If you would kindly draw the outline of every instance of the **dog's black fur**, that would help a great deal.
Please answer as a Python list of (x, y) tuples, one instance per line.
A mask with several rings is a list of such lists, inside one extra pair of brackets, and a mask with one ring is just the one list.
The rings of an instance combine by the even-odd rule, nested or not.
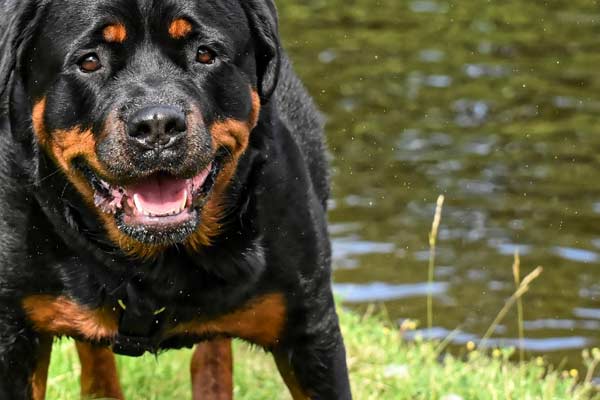
[[(234, 337), (234, 332), (209, 332), (165, 336), (165, 332), (189, 320), (210, 322), (242, 310), (257, 299), (274, 294), (284, 299), (284, 324), (276, 340), (263, 346), (286, 362), (307, 397), (318, 399), (350, 399), (344, 348), (330, 286), (330, 250), (326, 224), (328, 181), (321, 120), (309, 96), (297, 78), (279, 44), (275, 6), (271, 0), (0, 0), (0, 258), (0, 399), (22, 399), (32, 397), (31, 379), (37, 364), (36, 355), (44, 335), (68, 335), (131, 355), (187, 346), (221, 335)], [(119, 209), (114, 216), (94, 207), (83, 189), (96, 190), (99, 176), (114, 185), (128, 185), (154, 174), (190, 179), (212, 162), (222, 168), (211, 171), (216, 182), (227, 166), (235, 168), (231, 179), (225, 179), (220, 197), (218, 229), (202, 241), (187, 241), (205, 225), (204, 202), (195, 203), (189, 221), (175, 227), (127, 226)], [(119, 334), (113, 337), (90, 338), (78, 330), (44, 331), (24, 305), (28, 298), (41, 295), (70, 301), (86, 310), (114, 310)], [(155, 104), (176, 105), (189, 116), (196, 112), (195, 126), (188, 123), (186, 140), (169, 149), (147, 151), (122, 138), (128, 121), (138, 109)], [(260, 115), (246, 147), (238, 151), (213, 140), (210, 128), (219, 122), (251, 120), (254, 92), (260, 97)], [(80, 136), (87, 130), (92, 133), (94, 149), (60, 166), (49, 142), (63, 147), (61, 131)], [(171, 20), (182, 17), (194, 27), (186, 38), (171, 38), (167, 31)], [(126, 40), (107, 44), (101, 28), (118, 22), (126, 26)], [(81, 59), (94, 52), (102, 64), (100, 71), (82, 72)], [(194, 57), (199, 46), (208, 46), (216, 58), (213, 64), (198, 64)], [(98, 159), (103, 171), (98, 171), (88, 158), (92, 156)]]

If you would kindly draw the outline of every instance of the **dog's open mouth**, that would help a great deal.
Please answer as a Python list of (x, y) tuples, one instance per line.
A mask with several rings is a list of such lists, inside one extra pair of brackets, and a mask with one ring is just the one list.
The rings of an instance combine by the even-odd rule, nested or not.
[(205, 199), (214, 185), (217, 169), (217, 163), (213, 162), (192, 179), (182, 179), (166, 174), (155, 174), (139, 181), (126, 186), (114, 186), (103, 180), (96, 175), (92, 176), (90, 180), (95, 190), (94, 202), (96, 206), (106, 213), (115, 214), (121, 209), (129, 221), (147, 224), (157, 224), (164, 223), (188, 213), (194, 208), (202, 206)]
[(221, 164), (218, 160), (214, 160), (195, 176), (187, 179), (177, 177), (167, 173), (157, 173), (122, 186), (110, 183), (101, 178), (87, 165), (78, 165), (94, 189), (94, 202), (96, 207), (104, 213), (114, 215), (120, 230), (139, 241), (152, 244), (181, 242), (198, 227), (200, 220), (200, 211), (208, 199), (216, 181)]

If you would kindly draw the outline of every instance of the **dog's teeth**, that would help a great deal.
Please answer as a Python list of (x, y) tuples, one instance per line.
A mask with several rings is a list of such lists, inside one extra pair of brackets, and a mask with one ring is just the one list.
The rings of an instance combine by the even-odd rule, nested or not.
[(184, 192), (183, 200), (179, 208), (178, 213), (182, 212), (186, 207), (188, 202), (188, 191), (187, 188)]
[(133, 199), (134, 203), (139, 214), (145, 215), (144, 210), (141, 204), (138, 194), (134, 194)]

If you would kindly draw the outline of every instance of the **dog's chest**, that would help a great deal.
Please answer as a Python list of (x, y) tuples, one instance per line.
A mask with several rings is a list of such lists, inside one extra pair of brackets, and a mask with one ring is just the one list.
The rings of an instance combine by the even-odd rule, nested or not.
[(286, 316), (286, 306), (282, 293), (271, 293), (252, 298), (233, 310), (220, 315), (208, 317), (199, 312), (195, 318), (179, 320), (176, 312), (166, 309), (157, 309), (152, 313), (134, 315), (135, 310), (128, 310), (127, 305), (123, 303), (107, 308), (90, 309), (64, 296), (37, 295), (24, 298), (23, 307), (31, 323), (37, 331), (54, 336), (68, 336), (78, 339), (112, 346), (114, 352), (135, 356), (140, 355), (147, 351), (157, 351), (162, 348), (179, 347), (215, 337), (231, 337), (240, 338), (267, 348), (276, 345), (284, 327)]

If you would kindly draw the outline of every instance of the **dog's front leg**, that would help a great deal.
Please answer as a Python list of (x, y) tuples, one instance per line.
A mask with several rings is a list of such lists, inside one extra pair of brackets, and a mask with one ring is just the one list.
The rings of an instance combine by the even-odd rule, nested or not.
[(323, 314), (320, 324), (312, 324), (303, 330), (296, 325), (294, 329), (296, 331), (294, 337), (282, 340), (282, 346), (273, 350), (273, 354), (278, 368), (294, 400), (352, 400), (347, 368), (345, 349), (336, 314), (333, 308)]
[(231, 339), (215, 339), (197, 345), (192, 359), (191, 368), (193, 395), (193, 400), (231, 400), (233, 397), (233, 367), (231, 343)]
[(102, 398), (122, 400), (123, 396), (119, 380), (114, 354), (109, 348), (96, 346), (82, 342), (77, 342), (76, 345), (81, 365), (81, 395), (83, 399), (92, 398)]
[(37, 334), (28, 327), (19, 308), (4, 303), (0, 308), (0, 399), (21, 400), (44, 400), (46, 392), (46, 384), (53, 338), (48, 335)]

